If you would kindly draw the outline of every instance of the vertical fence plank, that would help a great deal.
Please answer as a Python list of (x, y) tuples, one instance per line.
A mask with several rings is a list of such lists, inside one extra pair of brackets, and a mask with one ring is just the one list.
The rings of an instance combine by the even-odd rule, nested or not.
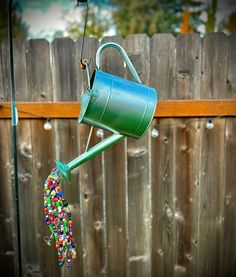
[[(78, 100), (78, 96), (76, 74), (76, 56), (75, 43), (70, 39), (55, 39), (52, 43), (51, 47), (52, 59), (52, 68), (53, 76), (52, 74), (53, 90), (53, 99), (57, 101), (74, 101)], [(56, 154), (57, 159), (65, 163), (67, 163), (73, 159), (78, 155), (78, 123), (74, 120), (57, 120), (54, 132), (55, 136)], [(73, 233), (75, 241), (77, 245), (77, 251), (80, 251), (79, 229), (80, 219), (79, 215), (80, 211), (79, 206), (79, 178), (78, 174), (72, 174), (72, 181), (70, 184), (64, 181), (62, 185), (65, 199), (69, 201), (74, 224), (73, 227)], [(80, 276), (81, 272), (80, 265), (81, 256), (78, 252), (78, 256), (70, 269), (64, 266), (61, 272), (62, 276)]]
[(175, 167), (174, 171), (175, 181), (175, 214), (174, 214), (176, 222), (176, 259), (175, 272), (176, 276), (194, 276), (197, 262), (197, 244), (196, 244), (198, 229), (198, 173), (199, 151), (198, 153), (200, 139), (199, 132), (200, 127), (198, 122), (191, 122), (186, 123), (181, 120), (176, 120), (175, 135)]
[(160, 99), (170, 99), (174, 97), (175, 89), (174, 91), (175, 84), (175, 80), (174, 76), (175, 72), (175, 39), (173, 35), (169, 34), (157, 34), (153, 36), (151, 42), (150, 65), (151, 67), (150, 84), (158, 90)]
[[(79, 215), (80, 219), (79, 242), (80, 242), (79, 249), (79, 258), (80, 272), (81, 276), (88, 276), (87, 266), (90, 262), (89, 268), (94, 268), (95, 272), (99, 272), (103, 265), (101, 265), (99, 270), (92, 265), (97, 262), (94, 262), (93, 256), (89, 252), (94, 250), (87, 249), (91, 240), (86, 237), (87, 223), (87, 219), (89, 222), (92, 218), (88, 217), (88, 212), (86, 208), (88, 206), (87, 197), (88, 195), (87, 190), (88, 176), (90, 173), (88, 167), (82, 166), (79, 167), (79, 179), (80, 201), (80, 211)], [(81, 69), (80, 62), (80, 56), (81, 52), (82, 40), (76, 41), (76, 72), (78, 92), (79, 96), (87, 89), (88, 85), (85, 71)], [(98, 44), (97, 39), (91, 39), (85, 38), (84, 53), (83, 59), (91, 59), (89, 67), (89, 73), (91, 77), (95, 64), (95, 52)], [(85, 125), (79, 125), (78, 131), (79, 141), (78, 139), (79, 147), (79, 153), (81, 154), (85, 151), (85, 147), (89, 132), (90, 127)], [(97, 255), (96, 260), (100, 261), (101, 257)], [(90, 180), (90, 184), (92, 187), (92, 183)], [(84, 214), (84, 207), (86, 212)], [(93, 200), (89, 200), (93, 202), (94, 204)], [(92, 212), (95, 210), (93, 208)], [(90, 226), (92, 225), (90, 222)], [(93, 172), (94, 175), (94, 169)]]
[(29, 96), (27, 78), (27, 74), (26, 53), (26, 48), (27, 42), (26, 40), (18, 39), (14, 39), (13, 41), (14, 67), (14, 76), (15, 86), (16, 100), (19, 101), (27, 101), (29, 100)]
[(8, 60), (9, 56), (8, 47), (8, 42), (7, 40), (3, 40), (1, 43), (1, 74), (2, 82), (0, 86), (1, 89), (0, 96), (1, 101), (10, 101), (11, 97), (9, 89), (9, 67)]
[(228, 37), (222, 33), (208, 33), (203, 39), (202, 65), (202, 69), (201, 72), (202, 76), (201, 89), (201, 98), (223, 98), (226, 96), (227, 66), (228, 41)]
[(6, 54), (3, 47), (3, 41), (0, 45), (0, 102), (5, 100), (4, 93), (4, 82), (6, 79), (4, 77), (4, 56), (6, 56)]
[(9, 120), (0, 120), (0, 147), (1, 151), (0, 158), (0, 174), (1, 178), (0, 185), (0, 233), (2, 238), (0, 242), (0, 257), (1, 271), (4, 276), (18, 276), (18, 265), (16, 243), (16, 234), (15, 217), (16, 217), (14, 201), (14, 193), (12, 183), (12, 171), (11, 148), (11, 144), (9, 139), (11, 136), (11, 125)]
[[(22, 246), (21, 252), (22, 256), (22, 264), (23, 274), (29, 275), (34, 274), (39, 274), (40, 270), (38, 262), (39, 262), (39, 257), (34, 247), (29, 247), (27, 245), (36, 246), (37, 239), (36, 234), (35, 211), (32, 206), (34, 202), (30, 200), (34, 193), (34, 188), (32, 164), (32, 148), (31, 125), (29, 120), (20, 120), (17, 129), (17, 143), (18, 149), (17, 153), (18, 155), (19, 193), (20, 215), (21, 242)], [(14, 40), (14, 63), (15, 81), (16, 97), (17, 101), (28, 101), (30, 97), (29, 96), (27, 76), (27, 67), (26, 60), (27, 42), (23, 40)], [(28, 234), (32, 232), (30, 236)]]
[[(29, 207), (31, 221), (27, 221), (29, 225), (27, 233), (31, 242), (31, 246), (34, 252), (32, 253), (33, 257), (30, 260), (35, 266), (27, 268), (30, 274), (40, 274), (43, 276), (58, 276), (57, 264), (55, 247), (48, 248), (44, 240), (49, 233), (48, 228), (44, 222), (43, 201), (43, 183), (53, 165), (54, 150), (53, 141), (53, 136), (52, 132), (44, 130), (43, 125), (46, 121), (42, 120), (32, 120), (31, 123), (32, 157), (32, 179), (31, 184), (28, 188), (28, 202), (25, 208)], [(27, 47), (27, 73), (29, 96), (30, 101), (48, 101), (52, 100), (52, 84), (50, 62), (50, 44), (45, 40), (29, 40)]]
[(222, 249), (220, 249), (221, 255), (221, 263), (220, 261), (221, 268), (220, 272), (221, 276), (232, 276), (232, 277), (236, 275), (236, 252), (235, 248), (236, 242), (235, 238), (236, 224), (235, 220), (236, 206), (236, 191), (235, 184), (236, 176), (235, 169), (234, 165), (236, 164), (236, 141), (235, 137), (236, 127), (236, 122), (235, 118), (226, 118), (226, 134), (225, 143), (226, 147), (225, 158), (225, 184), (224, 207), (224, 219), (223, 240)]
[[(175, 209), (176, 231), (176, 259), (175, 272), (176, 276), (193, 276), (196, 266), (196, 243), (198, 227), (198, 186), (199, 154), (198, 150), (200, 141), (199, 122), (193, 122), (185, 123), (185, 121), (191, 120), (189, 117), (184, 120), (180, 119), (175, 119), (175, 167), (174, 171), (175, 181)], [(201, 85), (201, 39), (199, 35), (194, 34), (179, 36), (176, 40), (176, 78), (175, 99), (191, 99), (200, 97)]]
[[(1, 251), (1, 260), (3, 268), (2, 271), (7, 275), (18, 276), (18, 262), (17, 244), (16, 223), (16, 216), (15, 193), (12, 176), (13, 172), (13, 163), (11, 150), (12, 146), (11, 137), (11, 125), (9, 120), (4, 121), (1, 121), (0, 139), (1, 159), (0, 166), (3, 171), (1, 174), (1, 192), (0, 207), (3, 226), (2, 224), (1, 229), (1, 234), (6, 235), (6, 239), (7, 240), (3, 239), (3, 246), (0, 247)], [(6, 39), (0, 46), (1, 51), (0, 72), (1, 70), (0, 76), (1, 80), (0, 91), (0, 100), (3, 101), (3, 100), (8, 101), (10, 100), (10, 91), (8, 90), (9, 84), (9, 58), (8, 45)], [(14, 48), (13, 50), (14, 55), (18, 55), (17, 51), (16, 42), (14, 39), (13, 44)], [(14, 69), (16, 70), (16, 66)], [(9, 263), (11, 260), (11, 264)]]
[[(226, 119), (225, 134), (225, 187), (224, 210), (224, 221), (223, 238), (223, 242), (221, 252), (221, 276), (236, 276), (236, 241), (235, 237), (236, 227), (235, 217), (236, 211), (236, 188), (235, 184), (236, 176), (235, 166), (236, 162), (236, 141), (235, 137), (236, 129), (236, 119), (230, 117)], [(228, 69), (227, 78), (227, 91), (226, 98), (236, 98), (236, 79), (235, 75), (236, 69), (236, 34), (233, 34), (229, 39)]]
[[(127, 195), (127, 173), (126, 140), (124, 140), (104, 151), (105, 175), (106, 187), (105, 191), (106, 195), (106, 215), (107, 237), (108, 267), (107, 272), (108, 276), (126, 276), (127, 274), (127, 219), (126, 215), (127, 211), (126, 207)], [(116, 49), (106, 49), (103, 55), (102, 64), (102, 70), (121, 77), (124, 77), (124, 64), (121, 56)], [(122, 45), (123, 40), (119, 37), (104, 37), (102, 43), (112, 41)]]
[(175, 71), (176, 83), (175, 98), (180, 99), (192, 99), (200, 97), (201, 87), (200, 83), (201, 79), (201, 37), (197, 34), (191, 34), (187, 35), (183, 35), (179, 36), (176, 40), (176, 73)]
[[(172, 119), (154, 119), (151, 128), (157, 128), (159, 132), (159, 137), (151, 139), (151, 156), (152, 188), (152, 269), (152, 276), (173, 276), (173, 271), (175, 263), (174, 257), (175, 255), (174, 251), (175, 239), (174, 232), (175, 228), (174, 213), (174, 178), (173, 174), (174, 164), (173, 135)], [(151, 60), (150, 85), (156, 88), (158, 91), (160, 99), (164, 99), (173, 98), (174, 93), (175, 81), (174, 75), (175, 69), (175, 39), (173, 35), (169, 34), (157, 34), (151, 40)]]
[[(224, 198), (224, 161), (225, 155), (224, 146), (225, 118), (214, 120), (215, 127), (212, 129), (206, 129), (205, 121), (201, 123), (201, 136), (199, 178), (199, 230), (197, 242), (198, 246), (197, 261), (197, 276), (217, 276), (220, 268), (220, 254), (222, 246), (222, 241)], [(202, 59), (202, 81), (201, 98), (225, 98), (226, 94), (227, 67), (228, 53), (228, 38), (223, 34), (208, 34), (203, 38)]]
[(224, 177), (223, 173), (224, 169), (224, 131), (225, 119), (214, 120), (215, 129), (207, 130), (205, 121), (200, 123), (201, 133), (201, 143), (199, 179), (199, 230), (197, 242), (198, 247), (197, 252), (197, 276), (216, 276), (220, 268), (220, 255), (222, 244), (221, 238), (222, 234), (223, 215), (224, 187)]
[[(133, 276), (149, 276), (151, 271), (150, 254), (151, 222), (151, 190), (149, 166), (149, 136), (147, 133), (141, 140), (127, 139), (128, 169), (128, 243), (130, 275)], [(124, 42), (125, 48), (130, 56), (136, 70), (144, 84), (149, 84), (150, 72), (150, 39), (145, 35), (131, 35), (126, 38)]]
[(229, 48), (228, 63), (227, 82), (227, 98), (236, 98), (236, 73), (235, 75), (236, 69), (236, 33), (233, 33), (229, 38)]
[[(85, 164), (81, 165), (79, 169), (80, 173), (81, 201), (83, 229), (83, 252), (84, 276), (102, 276), (106, 275), (107, 262), (106, 253), (106, 237), (105, 214), (104, 215), (105, 207), (105, 193), (104, 188), (105, 184), (104, 175), (104, 158), (103, 154), (99, 154), (99, 155), (86, 162)], [(90, 74), (92, 74), (95, 64), (95, 55), (98, 44), (97, 39), (93, 38), (85, 39), (84, 54), (84, 58), (91, 60), (90, 67)], [(86, 145), (88, 138), (90, 127), (82, 124), (79, 126), (80, 144), (80, 153), (82, 154), (85, 150)], [(83, 88), (87, 90), (87, 79), (85, 71), (80, 70), (80, 92)], [(101, 139), (96, 136), (96, 130), (95, 128), (89, 146), (90, 147), (98, 143)], [(82, 42), (81, 39), (78, 43), (78, 49), (80, 51)], [(84, 84), (82, 87), (82, 74), (84, 74)], [(77, 61), (79, 61), (80, 54), (78, 50)]]

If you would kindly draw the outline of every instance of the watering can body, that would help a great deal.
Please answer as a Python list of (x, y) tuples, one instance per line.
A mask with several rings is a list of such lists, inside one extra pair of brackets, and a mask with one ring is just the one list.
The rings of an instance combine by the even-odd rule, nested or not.
[(127, 136), (135, 138), (139, 138), (143, 136), (148, 128), (154, 115), (157, 99), (157, 94), (155, 89), (143, 85), (135, 82), (132, 82), (104, 72), (99, 70), (95, 70), (91, 79), (91, 89), (82, 95), (81, 100), (81, 111), (79, 119), (79, 122), (105, 129), (115, 133), (120, 133)]
[[(128, 136), (134, 138), (140, 138), (145, 134), (153, 118), (155, 112), (157, 101), (157, 93), (155, 89), (141, 84), (141, 81), (136, 71), (124, 49), (119, 45), (110, 41), (100, 46), (97, 51), (96, 58), (96, 62), (97, 68), (94, 72), (90, 81), (90, 85), (88, 90), (81, 95), (81, 110), (78, 122), (101, 128), (114, 133), (67, 164), (56, 161), (57, 166), (63, 178), (69, 182), (71, 181), (71, 170), (72, 170), (109, 147)], [(118, 50), (122, 56), (133, 77), (136, 82), (132, 82), (99, 70), (101, 61), (101, 52), (108, 47), (112, 47)]]

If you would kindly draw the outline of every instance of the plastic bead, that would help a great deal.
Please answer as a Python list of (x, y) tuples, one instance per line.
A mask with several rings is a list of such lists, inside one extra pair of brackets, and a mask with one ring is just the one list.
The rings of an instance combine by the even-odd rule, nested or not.
[(72, 262), (76, 257), (75, 245), (72, 234), (72, 224), (71, 213), (69, 207), (69, 203), (63, 198), (63, 194), (59, 186), (61, 177), (59, 171), (55, 167), (52, 171), (46, 180), (44, 186), (44, 205), (45, 221), (48, 226), (51, 233), (50, 239), (47, 241), (47, 245), (51, 246), (51, 240), (55, 239), (55, 245), (57, 250), (59, 266), (62, 267), (66, 261), (67, 263), (67, 267), (71, 266)]

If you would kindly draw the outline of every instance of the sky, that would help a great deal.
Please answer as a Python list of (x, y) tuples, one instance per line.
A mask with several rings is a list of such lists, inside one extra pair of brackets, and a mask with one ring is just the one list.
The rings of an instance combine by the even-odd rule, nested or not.
[[(82, 13), (86, 7), (83, 3), (78, 8), (76, 5), (77, 2), (73, 0), (43, 0), (39, 1), (33, 0), (21, 0), (21, 4), (23, 9), (23, 20), (29, 27), (29, 38), (46, 38), (49, 40), (53, 40), (53, 35), (55, 31), (59, 31), (66, 35), (66, 20), (70, 21), (75, 21), (82, 22)], [(90, 0), (88, 5), (99, 5), (102, 9), (103, 16), (111, 16), (111, 10), (112, 6), (108, 5), (109, 1), (105, 0), (102, 1)], [(115, 35), (115, 29), (111, 27), (105, 35)]]
[[(66, 26), (65, 19), (70, 20), (77, 20), (79, 23), (82, 19), (82, 11), (86, 8), (82, 3), (80, 7), (76, 7), (76, 0), (20, 0), (23, 10), (23, 19), (25, 23), (29, 26), (29, 38), (47, 38), (48, 40), (52, 40), (54, 32), (57, 30), (66, 35)], [(224, 17), (229, 15), (233, 10), (236, 10), (236, 0), (218, 0), (218, 5), (217, 22), (221, 21)], [(103, 14), (102, 16), (111, 17), (111, 13), (112, 7), (109, 0), (89, 0), (89, 5), (99, 5)], [(105, 35), (115, 35), (115, 28), (111, 27)], [(204, 2), (211, 1), (209, 0), (201, 0)]]

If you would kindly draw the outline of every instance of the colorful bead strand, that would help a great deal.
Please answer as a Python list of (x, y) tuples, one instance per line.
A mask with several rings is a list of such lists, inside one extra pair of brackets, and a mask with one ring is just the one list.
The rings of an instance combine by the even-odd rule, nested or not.
[(75, 243), (74, 242), (72, 232), (72, 228), (73, 224), (69, 207), (69, 203), (63, 198), (63, 194), (59, 186), (61, 178), (59, 170), (56, 168), (54, 168), (46, 180), (44, 186), (44, 203), (45, 221), (49, 228), (51, 234), (47, 242), (48, 245), (51, 246), (51, 240), (55, 240), (58, 257), (59, 265), (62, 266), (64, 265), (65, 261), (67, 261), (67, 266), (70, 266), (72, 262), (76, 257)]

